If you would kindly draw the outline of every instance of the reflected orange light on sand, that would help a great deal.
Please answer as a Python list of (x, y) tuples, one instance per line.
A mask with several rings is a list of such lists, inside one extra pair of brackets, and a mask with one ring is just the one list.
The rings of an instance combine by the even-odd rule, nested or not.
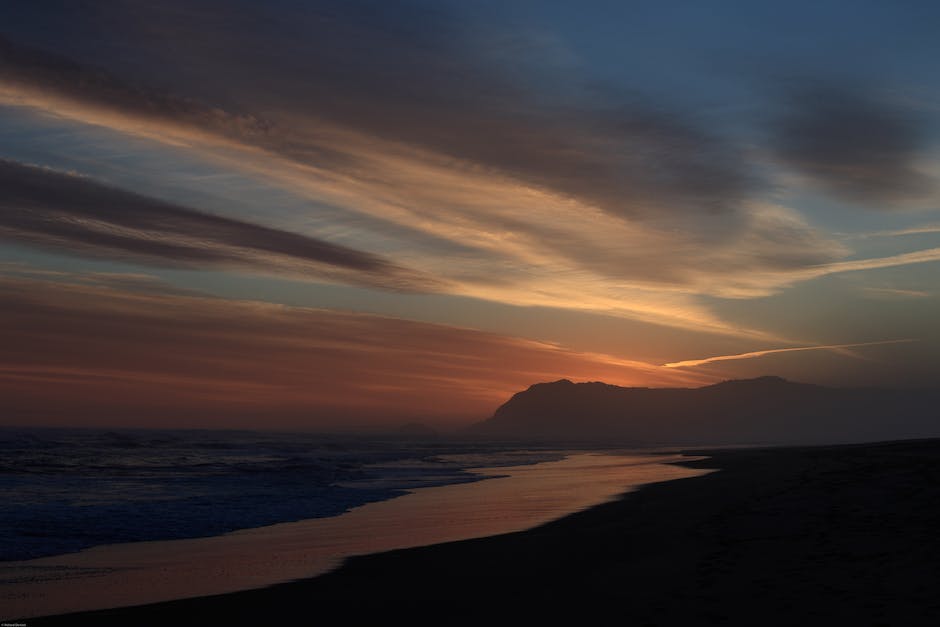
[[(158, 542), (143, 542), (103, 546), (62, 556), (6, 564), (10, 575), (27, 574), (5, 589), (5, 603), (17, 617), (145, 603), (259, 587), (327, 572), (349, 556), (523, 530), (610, 499), (641, 484), (705, 474), (712, 471), (688, 468), (664, 462), (676, 461), (680, 456), (617, 456), (578, 454), (564, 460), (528, 466), (481, 469), (481, 474), (497, 477), (486, 481), (419, 489), (400, 498), (368, 504), (339, 517), (321, 518), (246, 530), (214, 537)], [(42, 580), (27, 575), (39, 569), (57, 573)], [(130, 561), (136, 566), (129, 570), (122, 566)]]

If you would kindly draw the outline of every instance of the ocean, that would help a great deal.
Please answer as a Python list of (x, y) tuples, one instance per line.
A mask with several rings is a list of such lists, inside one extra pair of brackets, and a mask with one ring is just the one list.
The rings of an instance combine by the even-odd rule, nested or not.
[(329, 435), (217, 431), (0, 429), (0, 620), (140, 604), (262, 587), (327, 572), (351, 556), (525, 530), (616, 497), (640, 485), (707, 473), (670, 463), (682, 455), (635, 451), (566, 450), (517, 444)]
[(562, 457), (557, 451), (512, 448), (505, 445), (408, 440), (403, 438), (236, 431), (40, 429), (0, 429), (0, 561), (21, 560), (66, 553), (104, 544), (201, 537), (296, 520), (336, 516), (356, 506), (395, 497), (416, 488), (480, 480), (474, 468), (535, 463)]

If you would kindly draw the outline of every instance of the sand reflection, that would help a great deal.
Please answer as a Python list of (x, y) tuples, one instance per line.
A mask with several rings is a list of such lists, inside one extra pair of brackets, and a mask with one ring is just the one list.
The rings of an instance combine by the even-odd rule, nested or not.
[(71, 554), (3, 564), (0, 568), (0, 600), (4, 609), (2, 618), (26, 617), (146, 603), (248, 589), (320, 574), (334, 568), (349, 556), (511, 532), (530, 528), (610, 499), (641, 484), (700, 475), (709, 472), (667, 464), (680, 456), (610, 455), (588, 453), (572, 455), (560, 461), (476, 471), (497, 478), (471, 483), (418, 489), (402, 497), (361, 506), (341, 516), (286, 523), (206, 538), (100, 546)]

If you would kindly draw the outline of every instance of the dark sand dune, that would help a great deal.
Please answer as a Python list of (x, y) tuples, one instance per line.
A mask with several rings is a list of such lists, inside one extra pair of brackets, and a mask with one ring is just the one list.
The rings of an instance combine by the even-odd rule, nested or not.
[(126, 609), (29, 620), (28, 625), (222, 625), (395, 624), (434, 625), (473, 624), (510, 625), (569, 619), (579, 624), (668, 625), (940, 625), (940, 442), (932, 440), (830, 447), (713, 451), (711, 459), (693, 465), (723, 469), (709, 475), (648, 486), (619, 500), (526, 532), (357, 558), (333, 574), (268, 589)]

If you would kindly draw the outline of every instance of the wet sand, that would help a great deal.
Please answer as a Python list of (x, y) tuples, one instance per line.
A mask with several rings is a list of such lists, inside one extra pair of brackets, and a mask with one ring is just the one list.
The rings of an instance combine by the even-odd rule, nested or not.
[(36, 616), (135, 605), (257, 588), (325, 573), (350, 556), (487, 536), (527, 529), (611, 499), (640, 484), (702, 473), (663, 462), (675, 461), (679, 456), (575, 454), (559, 461), (475, 470), (475, 474), (493, 478), (482, 481), (417, 489), (401, 497), (363, 505), (337, 517), (315, 519), (251, 529), (206, 538), (100, 546), (71, 554), (0, 564), (0, 618)]
[(620, 499), (523, 532), (353, 558), (341, 568), (321, 577), (264, 589), (137, 608), (33, 620), (28, 625), (300, 625), (324, 622), (351, 624), (399, 623), (421, 625), (557, 623), (647, 625), (940, 625), (940, 442), (934, 440), (849, 446), (701, 452), (711, 458), (685, 465), (698, 468), (720, 468), (721, 472), (646, 486)]

